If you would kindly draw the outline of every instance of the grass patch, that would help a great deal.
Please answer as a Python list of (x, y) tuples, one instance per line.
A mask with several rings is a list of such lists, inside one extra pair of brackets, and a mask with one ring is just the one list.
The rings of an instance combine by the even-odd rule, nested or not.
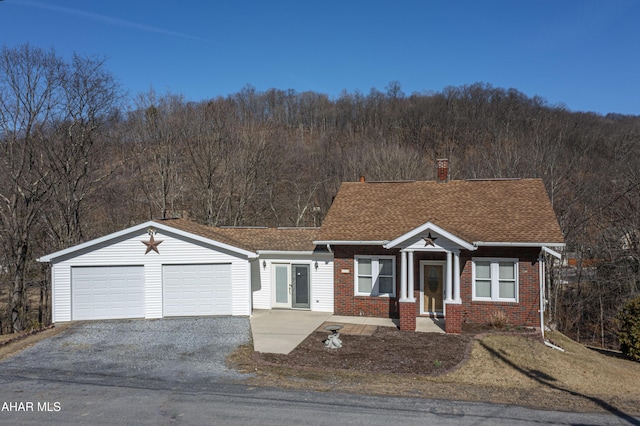
[[(241, 347), (230, 359), (238, 370), (256, 373), (248, 381), (255, 385), (368, 394), (410, 396), (515, 404), (545, 409), (612, 413), (622, 418), (631, 414), (640, 415), (640, 400), (637, 395), (640, 381), (640, 363), (608, 356), (592, 351), (556, 332), (548, 334), (551, 340), (566, 351), (562, 352), (546, 347), (536, 334), (489, 333), (475, 339), (463, 336), (450, 336), (464, 343), (461, 348), (446, 355), (431, 356), (430, 351), (440, 335), (424, 333), (410, 333), (384, 328), (384, 335), (362, 336), (343, 336), (344, 347), (337, 350), (325, 349), (319, 340), (322, 336), (313, 334), (289, 355), (263, 354), (254, 353), (249, 346)], [(348, 349), (350, 345), (360, 347), (352, 352)], [(397, 363), (395, 367), (379, 367)], [(457, 365), (451, 366), (452, 360), (456, 360)], [(450, 341), (449, 348), (456, 346)]]

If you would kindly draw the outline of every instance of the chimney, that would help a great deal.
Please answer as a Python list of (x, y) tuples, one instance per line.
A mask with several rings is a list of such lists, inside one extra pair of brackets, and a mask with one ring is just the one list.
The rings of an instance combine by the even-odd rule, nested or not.
[(437, 159), (437, 177), (436, 179), (438, 183), (444, 183), (448, 182), (449, 178), (449, 160), (447, 159)]
[(364, 183), (366, 182), (365, 177), (364, 175), (361, 175), (359, 181), (360, 183)]

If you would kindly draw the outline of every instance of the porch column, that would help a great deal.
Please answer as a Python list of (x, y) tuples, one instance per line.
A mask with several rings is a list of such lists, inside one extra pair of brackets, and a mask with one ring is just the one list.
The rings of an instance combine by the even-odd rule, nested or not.
[[(398, 304), (399, 314), (400, 330), (407, 331), (415, 331), (416, 327), (416, 313), (415, 300), (413, 296), (413, 252), (409, 250), (409, 261), (407, 261), (407, 252), (403, 250), (401, 252), (401, 297)], [(408, 294), (408, 287), (411, 292), (412, 293)]]
[(414, 271), (414, 252), (409, 250), (408, 255), (408, 300), (415, 303), (414, 288), (415, 290)]
[(452, 295), (452, 272), (451, 274), (452, 266), (452, 254), (449, 250), (446, 253), (446, 273), (445, 275), (446, 279), (445, 292), (445, 296), (446, 302), (450, 302), (453, 300)]
[(407, 298), (407, 254), (405, 251), (401, 251), (401, 282), (400, 297), (400, 301), (403, 302), (408, 301)]
[(453, 300), (457, 303), (461, 303), (460, 284), (460, 261), (459, 252), (454, 252), (454, 261), (453, 268), (454, 272), (453, 281)]

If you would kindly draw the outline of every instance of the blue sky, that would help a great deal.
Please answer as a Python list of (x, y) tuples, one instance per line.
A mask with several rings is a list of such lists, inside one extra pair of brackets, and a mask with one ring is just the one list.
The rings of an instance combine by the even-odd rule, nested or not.
[(161, 94), (170, 92), (195, 101), (236, 93), (249, 83), (261, 92), (270, 88), (322, 92), (335, 99), (343, 91), (368, 93), (372, 87), (382, 91), (392, 81), (398, 81), (405, 93), (439, 91), (446, 87), (485, 82), (497, 87), (514, 88), (530, 96), (539, 95), (553, 105), (562, 104), (574, 111), (611, 112), (640, 115), (640, 0), (523, 0), (359, 1), (338, 0), (312, 1), (120, 0), (0, 0), (0, 44), (11, 48), (27, 42), (36, 47), (53, 48), (64, 58), (73, 52), (107, 58), (107, 67), (132, 97), (151, 88)]

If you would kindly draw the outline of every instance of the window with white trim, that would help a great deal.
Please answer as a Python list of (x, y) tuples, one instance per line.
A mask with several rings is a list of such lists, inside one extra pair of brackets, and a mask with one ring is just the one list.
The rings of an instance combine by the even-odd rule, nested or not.
[(395, 297), (395, 256), (355, 256), (355, 295), (360, 296), (386, 296)]
[(473, 286), (473, 292), (472, 296), (473, 300), (484, 301), (499, 301), (518, 302), (518, 259), (496, 259), (474, 258), (472, 264)]

